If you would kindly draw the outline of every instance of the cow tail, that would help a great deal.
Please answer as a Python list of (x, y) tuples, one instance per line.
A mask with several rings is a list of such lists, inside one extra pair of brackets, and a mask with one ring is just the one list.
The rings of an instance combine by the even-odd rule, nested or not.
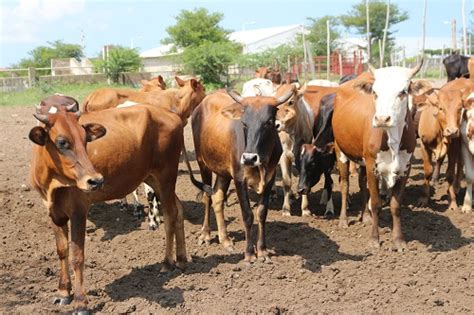
[(191, 181), (195, 187), (196, 187), (203, 192), (210, 196), (213, 194), (213, 190), (211, 186), (203, 183), (195, 179), (187, 154), (186, 148), (185, 147), (184, 140), (183, 138), (182, 152), (184, 156), (185, 162), (187, 166), (190, 176)]

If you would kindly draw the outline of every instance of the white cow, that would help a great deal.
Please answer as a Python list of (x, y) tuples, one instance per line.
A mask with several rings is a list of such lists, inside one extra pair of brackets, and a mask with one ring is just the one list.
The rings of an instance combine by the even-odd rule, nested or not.
[(465, 114), (462, 119), (460, 130), (461, 132), (462, 142), (461, 149), (463, 162), (465, 169), (466, 191), (462, 208), (462, 212), (467, 213), (472, 213), (472, 203), (473, 199), (472, 192), (472, 185), (474, 181), (474, 93), (471, 93), (468, 97), (466, 101), (466, 105), (464, 107)]
[(245, 97), (258, 96), (274, 96), (277, 90), (277, 86), (273, 84), (271, 80), (259, 78), (255, 78), (244, 83), (242, 90), (241, 96)]

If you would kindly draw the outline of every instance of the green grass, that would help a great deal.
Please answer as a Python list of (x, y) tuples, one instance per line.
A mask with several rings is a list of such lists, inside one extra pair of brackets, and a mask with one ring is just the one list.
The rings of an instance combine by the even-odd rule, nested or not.
[(88, 94), (97, 89), (103, 87), (125, 87), (121, 85), (108, 85), (105, 83), (98, 83), (96, 84), (66, 84), (56, 85), (42, 84), (20, 92), (0, 92), (0, 106), (29, 106), (38, 104), (42, 99), (55, 93), (61, 93), (75, 98), (81, 103)]

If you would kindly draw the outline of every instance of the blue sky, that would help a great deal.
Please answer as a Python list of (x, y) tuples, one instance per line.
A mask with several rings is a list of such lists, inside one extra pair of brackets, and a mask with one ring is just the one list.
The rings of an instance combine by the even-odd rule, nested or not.
[[(211, 11), (218, 11), (224, 14), (222, 26), (230, 30), (241, 30), (244, 23), (255, 22), (255, 24), (244, 26), (248, 29), (297, 24), (307, 24), (307, 17), (320, 17), (326, 15), (339, 15), (348, 12), (353, 4), (361, 0), (238, 0), (198, 0), (192, 1), (184, 0), (178, 1), (114, 0), (110, 1), (88, 0), (2, 0), (0, 4), (0, 67), (7, 67), (28, 56), (27, 52), (38, 46), (59, 39), (69, 43), (81, 43), (81, 34), (84, 34), (85, 51), (87, 56), (96, 56), (104, 44), (118, 44), (130, 47), (132, 41), (141, 50), (157, 47), (166, 35), (166, 27), (174, 23), (174, 18), (183, 9), (192, 9), (196, 7), (205, 7)], [(461, 0), (428, 0), (427, 37), (450, 37), (450, 26), (442, 22), (457, 18), (459, 29), (462, 25), (461, 16)], [(391, 0), (409, 13), (410, 19), (396, 26), (397, 36), (420, 36), (423, 0)], [(466, 0), (467, 13), (474, 9), (473, 0)]]

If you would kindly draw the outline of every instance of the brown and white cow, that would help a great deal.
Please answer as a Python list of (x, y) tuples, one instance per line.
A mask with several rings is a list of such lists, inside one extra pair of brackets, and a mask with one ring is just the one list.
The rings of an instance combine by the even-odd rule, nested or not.
[[(143, 180), (159, 193), (164, 212), (166, 236), (166, 246), (164, 266), (168, 268), (174, 264), (173, 251), (173, 243), (176, 238), (176, 266), (183, 268), (186, 261), (182, 206), (174, 193), (183, 138), (183, 129), (181, 120), (178, 115), (168, 110), (148, 105), (138, 105), (133, 107), (86, 113), (79, 118), (80, 114), (68, 112), (69, 106), (60, 107), (56, 113), (42, 114), (38, 112), (35, 116), (43, 125), (32, 128), (28, 136), (35, 144), (33, 148), (30, 175), (32, 185), (39, 193), (49, 213), (56, 239), (57, 251), (61, 266), (57, 304), (69, 304), (74, 296), (76, 311), (83, 311), (88, 307), (83, 273), (85, 258), (84, 250), (87, 215), (91, 204), (107, 200), (121, 198), (135, 189)], [(74, 286), (72, 286), (69, 270), (69, 246), (72, 256), (70, 261), (74, 274)], [(68, 238), (68, 221), (71, 221), (71, 245)]]
[(376, 69), (370, 68), (373, 78), (364, 77), (350, 82), (346, 85), (339, 88), (335, 101), (333, 119), (333, 129), (336, 145), (337, 162), (341, 177), (341, 187), (342, 199), (340, 219), (340, 226), (347, 227), (348, 163), (350, 159), (361, 164), (360, 179), (364, 204), (366, 204), (367, 190), (365, 183), (365, 174), (368, 184), (370, 198), (368, 204), (372, 217), (372, 229), (370, 241), (373, 246), (380, 248), (378, 225), (378, 219), (381, 202), (379, 194), (379, 184), (385, 184), (392, 192), (390, 205), (393, 221), (392, 235), (394, 244), (399, 251), (407, 247), (401, 231), (400, 208), (401, 200), (410, 169), (410, 161), (415, 148), (416, 140), (415, 132), (408, 106), (408, 95), (411, 79), (421, 69), (420, 65), (413, 69), (397, 67), (391, 67)]
[(462, 158), (465, 169), (466, 190), (462, 208), (462, 212), (471, 214), (472, 210), (473, 195), (472, 188), (474, 180), (474, 92), (471, 92), (463, 104), (463, 109), (461, 127), (461, 140), (462, 138), (461, 150)]
[[(286, 102), (293, 94), (292, 90), (280, 98), (256, 96), (243, 98), (235, 92), (223, 93), (214, 93), (206, 97), (193, 113), (192, 118), (192, 127), (197, 161), (199, 165), (203, 182), (209, 186), (212, 182), (212, 173), (216, 174), (215, 192), (212, 196), (212, 205), (215, 212), (219, 235), (219, 241), (226, 249), (233, 249), (233, 245), (227, 234), (223, 211), (224, 199), (231, 180), (234, 181), (238, 198), (240, 203), (245, 230), (245, 261), (250, 262), (255, 261), (254, 241), (251, 231), (254, 217), (249, 203), (248, 188), (253, 188), (261, 197), (257, 211), (258, 225), (257, 256), (265, 260), (269, 259), (266, 246), (265, 227), (271, 189), (275, 179), (275, 172), (282, 150), (275, 125), (275, 118), (278, 106)], [(200, 242), (210, 242), (209, 215), (211, 204), (210, 196), (205, 195), (203, 200), (205, 208), (205, 216), (200, 238)]]

